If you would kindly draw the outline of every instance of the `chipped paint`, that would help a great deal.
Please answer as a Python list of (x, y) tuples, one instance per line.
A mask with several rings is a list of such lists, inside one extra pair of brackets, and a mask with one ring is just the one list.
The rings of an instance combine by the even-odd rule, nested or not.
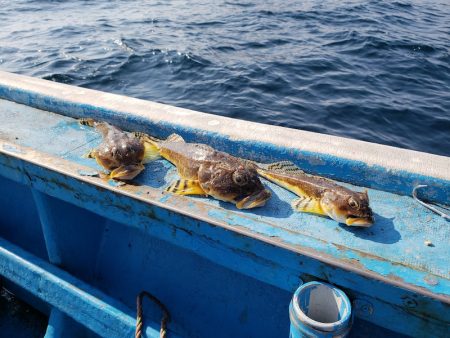
[[(369, 187), (369, 195), (378, 220), (371, 229), (348, 229), (331, 220), (308, 214), (293, 213), (288, 204), (293, 195), (265, 181), (274, 195), (264, 208), (241, 212), (229, 204), (201, 197), (187, 197), (164, 194), (162, 189), (177, 177), (175, 169), (164, 161), (151, 162), (133, 184), (117, 186), (95, 176), (82, 175), (99, 169), (95, 161), (81, 157), (99, 141), (98, 136), (79, 126), (70, 118), (0, 100), (0, 108), (12, 110), (20, 108), (21, 114), (14, 117), (28, 123), (27, 116), (35, 116), (32, 122), (41, 132), (30, 132), (28, 138), (9, 127), (8, 120), (0, 126), (0, 176), (28, 187), (108, 221), (126, 224), (127, 231), (140, 230), (147, 236), (167, 242), (221, 266), (288, 293), (294, 291), (301, 279), (320, 279), (338, 285), (355, 299), (367, 299), (372, 305), (366, 320), (406, 334), (417, 332), (441, 332), (448, 321), (449, 289), (448, 253), (445, 249), (450, 234), (446, 222), (424, 208), (418, 207), (410, 197), (392, 194), (380, 189), (407, 195), (412, 185), (425, 181), (435, 186), (426, 193), (438, 200), (446, 201), (450, 195), (448, 179), (430, 176), (428, 171), (402, 172), (399, 166), (388, 167), (376, 162), (363, 161), (317, 152), (290, 144), (281, 144), (268, 140), (247, 138), (242, 135), (222, 133), (230, 123), (218, 117), (211, 118), (218, 131), (196, 129), (194, 125), (183, 125), (183, 120), (154, 119), (141, 113), (123, 112), (122, 101), (103, 94), (113, 106), (102, 103), (96, 106), (55, 96), (49, 97), (47, 92), (25, 90), (12, 86), (7, 94), (0, 79), (0, 95), (41, 108), (53, 108), (70, 116), (95, 116), (128, 128), (155, 132), (157, 136), (166, 136), (176, 130), (187, 140), (206, 142), (231, 153), (263, 161), (291, 159), (310, 171)], [(193, 116), (197, 119), (199, 113), (180, 110), (158, 104), (151, 106), (172, 116)], [(252, 133), (259, 133), (268, 126), (248, 125)], [(424, 237), (437, 245), (429, 248), (423, 244)], [(333, 139), (335, 143), (345, 148), (347, 141)], [(416, 159), (436, 159), (417, 153)], [(237, 121), (241, 129), (247, 127), (247, 122)], [(143, 110), (146, 104), (133, 101)], [(408, 320), (407, 328), (398, 324)], [(440, 163), (445, 166), (447, 162), (440, 159)]]
[[(106, 337), (129, 337), (134, 334), (135, 322), (133, 311), (105, 294), (80, 281), (61, 270), (0, 238), (0, 271), (3, 276), (15, 282), (30, 292), (49, 303), (101, 336)], [(157, 323), (152, 323), (146, 327), (146, 336), (151, 337), (156, 337), (159, 331)], [(175, 336), (172, 332), (170, 336)]]
[(94, 171), (88, 170), (89, 171), (83, 170), (78, 170), (77, 173), (81, 176), (90, 176), (92, 177), (97, 176), (100, 174), (96, 171)]
[[(295, 288), (295, 278), (289, 275), (292, 268), (290, 261), (300, 259), (302, 268), (329, 282), (336, 283), (393, 302), (392, 293), (386, 292), (386, 284), (391, 284), (395, 290), (399, 287), (423, 294), (429, 297), (447, 299), (440, 297), (437, 290), (427, 290), (429, 287), (415, 287), (394, 276), (374, 273), (373, 266), (367, 257), (352, 256), (351, 250), (341, 250), (341, 254), (331, 250), (327, 255), (323, 250), (329, 247), (327, 243), (303, 236), (297, 238), (290, 230), (286, 233), (284, 229), (268, 224), (264, 227), (259, 219), (252, 231), (249, 227), (252, 215), (246, 212), (243, 218), (230, 211), (204, 204), (204, 198), (199, 200), (167, 195), (163, 199), (164, 203), (160, 204), (161, 195), (159, 190), (145, 187), (127, 185), (119, 188), (110, 186), (100, 178), (74, 175), (81, 167), (70, 162), (61, 160), (28, 150), (28, 161), (51, 164), (56, 176), (47, 170), (41, 171), (40, 167), (28, 166), (23, 167), (33, 179), (31, 183), (33, 187), (60, 198), (67, 199), (74, 203), (116, 220), (121, 220), (131, 225), (145, 224), (144, 218), (149, 217), (153, 220), (153, 228), (143, 228), (157, 236), (163, 236), (166, 220), (171, 219), (172, 229), (170, 237), (180, 245), (190, 247), (189, 242), (178, 235), (173, 237), (174, 233), (182, 232), (191, 237), (195, 234), (202, 243), (212, 242), (215, 247), (225, 245), (240, 259), (224, 260), (223, 249), (218, 257), (203, 248), (198, 253), (245, 274), (250, 273), (253, 277), (290, 290)], [(267, 249), (260, 250), (253, 244), (243, 244), (252, 239), (266, 243), (273, 249), (277, 248), (295, 254), (291, 259), (285, 261), (284, 254), (274, 254), (269, 256), (276, 262), (267, 262)], [(410, 268), (405, 266), (393, 267), (389, 261), (381, 262), (387, 271), (395, 271), (410, 277), (412, 272), (404, 273)], [(229, 241), (223, 232), (211, 237), (213, 229), (224, 229), (236, 233), (240, 237), (231, 237)], [(80, 180), (92, 184), (98, 195), (99, 200), (94, 203), (96, 194), (85, 190), (90, 187), (76, 182)], [(355, 266), (351, 259), (347, 262), (343, 254), (350, 258), (355, 257), (365, 263), (365, 270), (361, 265)], [(316, 272), (314, 261), (322, 263), (323, 275)], [(259, 268), (249, 270), (242, 257), (252, 264), (256, 264)], [(374, 287), (373, 283), (368, 281), (374, 279), (385, 285), (383, 288)], [(201, 220), (202, 223), (191, 223), (185, 216)], [(287, 238), (291, 240), (298, 238), (300, 244), (288, 244)], [(272, 270), (276, 267), (279, 272), (276, 276), (271, 272), (265, 272), (266, 269)], [(154, 221), (159, 221), (164, 228), (156, 227)], [(353, 276), (347, 280), (345, 270)], [(269, 230), (268, 236), (263, 236), (264, 229)], [(441, 287), (442, 291), (446, 290), (446, 281)], [(144, 202), (147, 207), (135, 203), (140, 201)], [(130, 223), (130, 214), (136, 220)], [(141, 188), (145, 193), (136, 195)], [(163, 209), (172, 210), (168, 215)], [(191, 208), (191, 212), (187, 212), (186, 205)], [(131, 197), (135, 202), (125, 200)], [(399, 297), (398, 304), (404, 304)], [(301, 265), (295, 263), (296, 269)], [(214, 227), (207, 231), (208, 226)], [(439, 312), (432, 314), (439, 316)], [(368, 270), (369, 265), (373, 271)], [(423, 285), (429, 285), (424, 281)], [(111, 196), (109, 191), (114, 192)]]
[[(258, 156), (249, 156), (253, 159), (260, 159), (268, 161), (287, 159), (294, 161), (307, 171), (332, 178), (341, 178), (341, 180), (388, 191), (410, 195), (415, 184), (425, 184), (435, 187), (435, 191), (427, 193), (426, 197), (431, 200), (445, 202), (450, 200), (450, 190), (448, 186), (450, 178), (450, 160), (444, 157), (326, 135), (271, 126), (270, 133), (265, 132), (270, 126), (201, 113), (166, 105), (88, 90), (81, 95), (78, 88), (8, 73), (2, 72), (0, 80), (0, 97), (43, 109), (57, 112), (74, 117), (89, 117), (93, 115), (127, 129), (134, 129), (149, 132), (159, 137), (165, 137), (175, 131), (190, 141), (194, 140), (207, 143), (239, 156), (253, 154), (249, 149), (256, 149)], [(220, 125), (209, 126), (204, 124), (205, 118), (220, 121)], [(434, 166), (428, 166), (431, 161)]]
[(4, 144), (3, 147), (4, 150), (9, 152), (14, 153), (23, 154), (24, 150), (18, 148), (11, 144)]

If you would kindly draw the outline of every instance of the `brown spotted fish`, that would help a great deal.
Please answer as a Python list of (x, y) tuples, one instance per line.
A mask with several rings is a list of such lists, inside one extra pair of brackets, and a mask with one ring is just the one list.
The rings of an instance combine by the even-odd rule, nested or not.
[(93, 127), (101, 134), (103, 139), (101, 144), (96, 148), (89, 152), (86, 157), (95, 159), (98, 164), (110, 172), (108, 174), (100, 173), (100, 177), (123, 181), (126, 180), (131, 180), (137, 176), (144, 168), (144, 163), (153, 159), (152, 154), (148, 152), (145, 143), (131, 133), (125, 132), (116, 127), (104, 122), (96, 122), (94, 119), (79, 119), (80, 124)]
[(141, 133), (135, 134), (154, 148), (154, 153), (158, 154), (175, 165), (181, 178), (169, 186), (166, 191), (181, 195), (208, 195), (220, 200), (234, 203), (238, 209), (248, 209), (263, 206), (272, 194), (265, 189), (258, 176), (255, 165), (244, 160), (214, 149), (206, 144), (186, 143), (179, 135), (173, 134), (166, 140), (160, 140)]
[(307, 174), (292, 163), (287, 161), (268, 164), (257, 164), (258, 168), (257, 171), (263, 177), (295, 193), (299, 198), (293, 201), (292, 206), (294, 210), (327, 216), (341, 223), (351, 226), (368, 227), (374, 223), (373, 213), (369, 205), (369, 201), (367, 191), (363, 192), (356, 192), (339, 185), (333, 181), (322, 177)]

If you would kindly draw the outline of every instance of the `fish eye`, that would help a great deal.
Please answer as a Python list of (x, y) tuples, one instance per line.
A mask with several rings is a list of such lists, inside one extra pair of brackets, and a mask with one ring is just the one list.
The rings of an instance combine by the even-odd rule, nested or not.
[(352, 197), (350, 197), (348, 201), (350, 207), (357, 209), (359, 209), (359, 203)]
[(240, 186), (245, 185), (248, 181), (246, 176), (238, 171), (234, 171), (236, 172), (233, 172), (232, 178), (235, 184), (240, 185)]

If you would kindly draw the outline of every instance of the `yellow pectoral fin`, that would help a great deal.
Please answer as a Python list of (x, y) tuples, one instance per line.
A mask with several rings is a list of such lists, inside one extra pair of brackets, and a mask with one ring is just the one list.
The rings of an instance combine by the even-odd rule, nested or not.
[(292, 206), (294, 210), (302, 212), (306, 212), (311, 213), (322, 215), (326, 215), (326, 214), (321, 207), (320, 202), (317, 200), (312, 198), (306, 197), (301, 197), (297, 199), (296, 199), (292, 202)]
[(109, 178), (113, 179), (122, 180), (130, 180), (134, 178), (145, 168), (144, 165), (140, 164), (135, 164), (137, 165), (133, 165), (121, 166), (115, 169), (109, 174)]
[(183, 195), (206, 195), (205, 191), (202, 189), (198, 181), (194, 180), (180, 179), (171, 184), (167, 189), (166, 187), (166, 191), (176, 194)]

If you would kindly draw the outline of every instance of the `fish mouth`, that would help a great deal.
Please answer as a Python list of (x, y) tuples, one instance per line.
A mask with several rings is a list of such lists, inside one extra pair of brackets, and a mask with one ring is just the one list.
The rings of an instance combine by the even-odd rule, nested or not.
[(374, 224), (374, 220), (373, 216), (363, 217), (352, 216), (348, 216), (345, 221), (345, 224), (349, 226), (368, 227), (369, 227)]
[(271, 197), (271, 195), (270, 191), (264, 189), (264, 190), (246, 197), (236, 203), (236, 207), (239, 209), (248, 209), (263, 206), (267, 200)]

